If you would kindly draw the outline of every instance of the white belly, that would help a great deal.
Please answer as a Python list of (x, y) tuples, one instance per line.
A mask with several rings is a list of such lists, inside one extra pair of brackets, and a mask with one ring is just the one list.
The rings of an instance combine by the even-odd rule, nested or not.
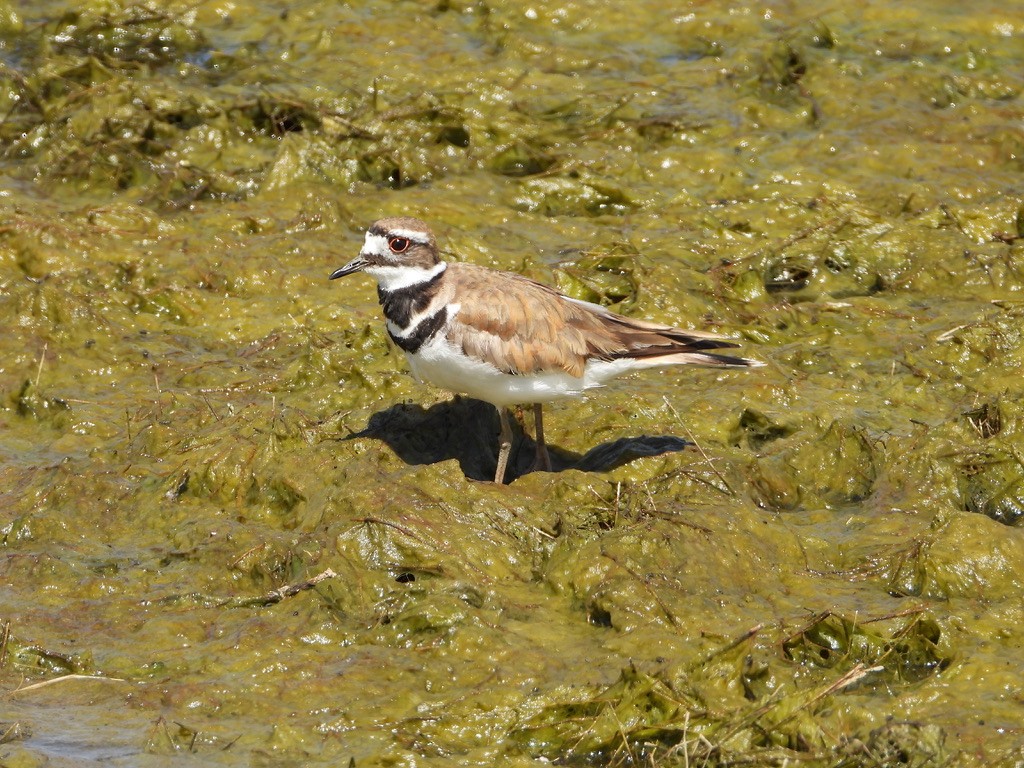
[(625, 372), (648, 366), (626, 359), (608, 362), (594, 361), (587, 364), (583, 377), (575, 377), (563, 372), (548, 372), (520, 375), (503, 373), (492, 365), (466, 356), (439, 336), (424, 345), (415, 353), (406, 355), (413, 374), (419, 380), (453, 392), (462, 393), (500, 407), (539, 402), (546, 402), (580, 395), (584, 390), (602, 385), (606, 381)]

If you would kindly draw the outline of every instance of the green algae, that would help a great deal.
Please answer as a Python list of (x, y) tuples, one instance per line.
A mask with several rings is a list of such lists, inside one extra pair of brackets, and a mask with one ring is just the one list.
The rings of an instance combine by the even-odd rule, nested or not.
[[(665, 11), (663, 4), (328, 4), (88, 2), (0, 3), (0, 314), (0, 627), (0, 763), (32, 765), (104, 755), (113, 764), (164, 765), (188, 755), (212, 765), (533, 765), (539, 760), (592, 765), (1012, 765), (1020, 760), (1019, 681), (1022, 487), (1021, 371), (1024, 366), (1019, 20), (999, 5), (870, 4), (849, 11), (715, 5)], [(358, 247), (362, 228), (384, 213), (428, 218), (451, 257), (519, 271), (627, 314), (733, 334), (763, 370), (656, 372), (546, 411), (557, 473), (527, 473), (533, 444), (517, 424), (512, 485), (492, 487), (497, 420), (492, 408), (416, 385), (386, 340), (371, 284), (326, 282)]]

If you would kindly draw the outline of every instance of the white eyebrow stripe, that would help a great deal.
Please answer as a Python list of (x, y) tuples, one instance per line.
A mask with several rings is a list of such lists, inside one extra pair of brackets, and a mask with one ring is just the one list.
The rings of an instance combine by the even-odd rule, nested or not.
[[(426, 233), (419, 230), (391, 229), (387, 234), (392, 237), (401, 237), (424, 245), (429, 243), (429, 238)], [(388, 240), (385, 236), (385, 242)]]

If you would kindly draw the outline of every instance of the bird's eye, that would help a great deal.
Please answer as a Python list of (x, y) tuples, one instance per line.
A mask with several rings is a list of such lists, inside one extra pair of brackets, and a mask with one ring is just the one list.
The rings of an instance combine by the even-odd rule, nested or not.
[(410, 243), (409, 239), (395, 236), (388, 239), (389, 247), (393, 253), (401, 253), (407, 250)]

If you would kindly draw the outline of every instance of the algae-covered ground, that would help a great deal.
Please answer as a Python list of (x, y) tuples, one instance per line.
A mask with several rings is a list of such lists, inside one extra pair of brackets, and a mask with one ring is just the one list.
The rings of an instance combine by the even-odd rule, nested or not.
[[(416, 766), (638, 765), (661, 766), (1021, 766), (1024, 753), (1024, 13), (1007, 2), (744, 3), (251, 0), (0, 2), (0, 765)], [(545, 411), (558, 473), (526, 473), (533, 445), (519, 430), (511, 484), (492, 485), (498, 427), (494, 408), (417, 384), (387, 340), (370, 278), (326, 279), (358, 251), (363, 228), (382, 215), (416, 215), (431, 222), (450, 258), (519, 271), (634, 317), (727, 333), (765, 368), (650, 372)]]

